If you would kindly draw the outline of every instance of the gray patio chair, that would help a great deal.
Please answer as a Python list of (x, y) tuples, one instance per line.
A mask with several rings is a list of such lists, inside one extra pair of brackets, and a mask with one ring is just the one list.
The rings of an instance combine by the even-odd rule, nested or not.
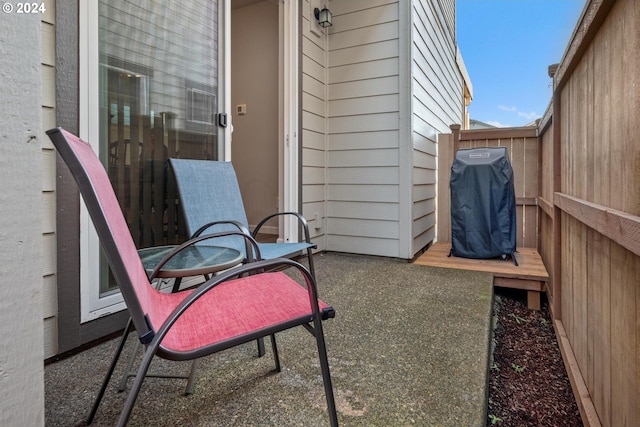
[[(130, 331), (134, 327), (140, 341), (145, 347), (145, 352), (137, 374), (119, 418), (118, 427), (126, 425), (152, 360), (155, 356), (174, 361), (192, 360), (267, 336), (271, 336), (276, 372), (281, 370), (275, 338), (276, 333), (297, 326), (303, 326), (314, 335), (317, 347), (331, 426), (338, 426), (337, 417), (322, 326), (322, 321), (335, 315), (333, 308), (318, 299), (315, 278), (302, 264), (287, 258), (257, 261), (232, 268), (207, 281), (195, 289), (171, 293), (163, 293), (153, 287), (143, 266), (105, 169), (89, 144), (60, 128), (46, 132), (73, 175), (94, 225), (106, 257), (127, 306), (130, 318), (87, 422), (92, 422)], [(286, 267), (302, 276), (304, 287), (282, 271), (268, 271), (280, 267)], [(201, 235), (194, 243), (211, 237)], [(193, 242), (187, 242), (176, 249), (181, 250)], [(163, 261), (156, 268), (162, 268)]]
[[(171, 158), (169, 162), (176, 180), (181, 208), (184, 215), (188, 233), (194, 238), (205, 232), (216, 232), (234, 230), (250, 231), (245, 209), (235, 171), (231, 163), (218, 161), (182, 159)], [(264, 224), (271, 219), (279, 216), (292, 215), (296, 217), (304, 233), (304, 241), (280, 243), (258, 243), (262, 259), (271, 259), (281, 257), (292, 257), (306, 251), (311, 274), (315, 278), (312, 250), (317, 247), (311, 240), (306, 219), (301, 214), (294, 212), (279, 212), (267, 216), (257, 224), (251, 235), (255, 238)], [(238, 240), (217, 241), (216, 245), (232, 247), (242, 251), (250, 258), (246, 247), (238, 247)]]

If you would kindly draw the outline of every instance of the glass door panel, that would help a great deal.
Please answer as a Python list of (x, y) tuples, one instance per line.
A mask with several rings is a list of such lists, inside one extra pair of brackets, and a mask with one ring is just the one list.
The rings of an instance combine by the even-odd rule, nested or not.
[[(99, 95), (98, 129), (100, 156), (107, 169), (121, 207), (138, 248), (178, 243), (187, 239), (180, 217), (175, 189), (169, 173), (167, 159), (173, 157), (217, 160), (221, 156), (216, 119), (218, 110), (218, 48), (219, 42), (218, 19), (219, 9), (217, 1), (197, 0), (186, 2), (167, 0), (128, 1), (124, 0), (98, 0)], [(101, 263), (100, 298), (117, 292), (117, 288), (102, 258)]]

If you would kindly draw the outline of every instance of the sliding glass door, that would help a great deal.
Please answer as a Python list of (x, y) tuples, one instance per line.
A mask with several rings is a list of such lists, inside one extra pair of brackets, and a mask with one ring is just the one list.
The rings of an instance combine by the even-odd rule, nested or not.
[[(85, 100), (87, 110), (86, 119), (81, 121), (81, 134), (93, 143), (107, 170), (136, 245), (141, 248), (182, 242), (186, 237), (180, 218), (175, 191), (167, 165), (167, 158), (224, 159), (226, 132), (224, 116), (227, 85), (225, 81), (226, 21), (229, 0), (197, 0), (186, 2), (171, 0), (130, 1), (126, 0), (86, 0), (81, 22), (86, 35), (82, 68), (86, 74), (81, 80), (81, 108)], [(92, 230), (87, 223), (88, 237), (81, 252), (88, 272), (100, 270), (100, 278), (82, 277), (82, 319), (86, 321), (124, 308), (121, 297), (91, 234)]]

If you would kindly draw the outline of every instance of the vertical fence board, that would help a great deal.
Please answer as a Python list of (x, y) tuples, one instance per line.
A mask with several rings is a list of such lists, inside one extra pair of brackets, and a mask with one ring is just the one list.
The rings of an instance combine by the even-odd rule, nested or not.
[(573, 291), (572, 287), (573, 281), (573, 271), (571, 267), (571, 261), (573, 257), (574, 246), (569, 242), (569, 238), (572, 234), (572, 229), (570, 221), (570, 217), (566, 214), (562, 212), (561, 217), (561, 245), (562, 249), (561, 254), (561, 263), (562, 267), (561, 272), (561, 301), (562, 321), (570, 342), (574, 342), (573, 319)]
[[(573, 273), (574, 287), (573, 285), (574, 305), (574, 352), (580, 366), (586, 368), (588, 365), (588, 332), (587, 325), (589, 313), (588, 312), (588, 299), (589, 293), (587, 271), (587, 226), (576, 220), (572, 220), (574, 227), (572, 239), (575, 245), (574, 256), (572, 260), (574, 272)], [(583, 375), (586, 383), (589, 379), (588, 370), (584, 369)]]
[(617, 244), (611, 244), (611, 340), (612, 370), (611, 374), (612, 390), (611, 402), (612, 426), (637, 426), (637, 402), (636, 398), (637, 386), (637, 367), (636, 304), (637, 300), (636, 289), (637, 282), (636, 271), (637, 257)]
[[(540, 169), (539, 165), (540, 151), (540, 143), (537, 137), (535, 138), (525, 138), (524, 143), (524, 181), (526, 184), (523, 189), (523, 197), (527, 200), (536, 200), (539, 190), (539, 179)], [(538, 234), (539, 220), (537, 202), (533, 205), (529, 205), (525, 206), (525, 214), (523, 234), (524, 247), (538, 247)]]
[(590, 261), (588, 266), (589, 288), (589, 314), (587, 322), (589, 349), (589, 363), (587, 381), (588, 388), (592, 391), (592, 398), (603, 425), (611, 425), (611, 349), (610, 345), (611, 325), (610, 255), (610, 240), (593, 230), (589, 230), (588, 241), (588, 256)]
[(450, 215), (450, 199), (449, 186), (450, 172), (453, 159), (454, 147), (453, 134), (440, 134), (438, 140), (438, 170), (437, 203), (437, 241), (443, 243), (447, 243), (451, 241)]

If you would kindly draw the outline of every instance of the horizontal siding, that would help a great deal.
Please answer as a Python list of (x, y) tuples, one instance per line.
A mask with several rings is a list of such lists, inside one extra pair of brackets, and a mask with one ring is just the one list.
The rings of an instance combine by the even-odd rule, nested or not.
[(328, 70), (328, 77), (331, 82), (335, 84), (360, 79), (376, 78), (383, 76), (393, 76), (397, 75), (399, 67), (398, 66), (399, 59), (396, 57), (373, 60), (362, 63), (356, 63), (334, 66)]
[(446, 24), (446, 29), (452, 39), (456, 39), (456, 0), (438, 0), (438, 3), (442, 12), (444, 16), (444, 20)]
[(304, 148), (309, 149), (324, 150), (326, 145), (324, 133), (319, 132), (305, 129), (304, 128), (302, 134), (304, 142)]
[[(58, 321), (57, 274), (56, 194), (56, 153), (50, 139), (43, 134), (39, 139), (41, 143), (42, 167), (41, 175), (42, 179), (41, 213), (42, 223), (42, 303), (43, 329), (43, 350), (45, 359), (58, 354), (58, 334), (57, 325)], [(41, 49), (42, 89), (41, 127), (43, 131), (56, 127), (56, 99), (55, 70), (56, 60), (55, 13), (55, 1), (51, 0), (47, 5), (46, 11), (41, 16)]]
[(463, 102), (462, 98), (463, 84), (461, 75), (456, 63), (455, 26), (455, 2), (451, 0), (414, 0), (412, 12), (412, 55), (411, 62), (412, 84), (412, 141), (413, 145), (412, 166), (412, 177), (414, 189), (412, 196), (412, 223), (413, 250), (414, 254), (435, 238), (435, 229), (437, 146), (437, 133), (448, 133), (450, 125), (462, 123)]
[(334, 201), (327, 204), (327, 212), (330, 217), (350, 218), (355, 219), (394, 221), (398, 214), (398, 205), (395, 203), (391, 203), (369, 202), (365, 203), (354, 201)]
[(332, 135), (328, 142), (328, 149), (331, 151), (358, 149), (369, 149), (394, 148), (398, 146), (399, 133), (397, 128), (392, 130), (371, 132), (370, 131), (362, 132), (354, 132), (346, 134), (336, 134)]
[(370, 220), (359, 218), (345, 218), (329, 217), (328, 222), (328, 227), (331, 235), (347, 236), (356, 237), (365, 236), (368, 238), (393, 239), (397, 240), (398, 232), (399, 234), (398, 222), (394, 220), (386, 221)]
[[(58, 308), (57, 297), (57, 284), (55, 275), (47, 275), (43, 277), (42, 287), (43, 291), (42, 290), (43, 315), (46, 323), (46, 319), (53, 318), (57, 315)], [(51, 339), (53, 340), (57, 339), (57, 337)]]
[[(320, 202), (324, 202), (324, 184), (307, 184), (306, 187), (306, 191), (304, 192), (303, 201), (304, 204), (316, 204)], [(305, 218), (310, 218), (315, 216), (319, 212), (312, 212), (309, 216), (305, 215)], [(302, 210), (306, 209), (310, 209), (310, 206), (305, 206)]]
[(331, 135), (335, 134), (357, 132), (366, 132), (396, 130), (398, 129), (399, 113), (395, 112), (391, 113), (369, 114), (336, 117), (329, 117), (329, 132)]
[(301, 106), (302, 110), (302, 175), (301, 179), (302, 191), (302, 213), (309, 223), (309, 228), (313, 241), (320, 251), (327, 249), (326, 236), (326, 158), (327, 136), (327, 75), (326, 30), (322, 30), (320, 35), (311, 32), (310, 19), (310, 7), (309, 0), (304, 0), (301, 5), (301, 11), (303, 19), (301, 28), (302, 34), (301, 49), (302, 55), (301, 62), (302, 84)]
[(399, 52), (400, 22), (399, 2), (395, 1), (365, 1), (355, 0), (338, 2), (331, 6), (335, 22), (330, 32), (328, 56), (328, 101), (327, 200), (327, 214), (328, 248), (332, 250), (375, 255), (399, 256), (400, 220), (399, 205), (400, 169), (400, 56)]
[(328, 200), (335, 201), (373, 202), (384, 202), (397, 204), (399, 202), (397, 185), (378, 185), (374, 186), (366, 184), (361, 185), (355, 184), (329, 185), (327, 192), (327, 196)]
[(327, 175), (327, 184), (332, 185), (356, 184), (376, 186), (376, 184), (385, 185), (394, 184), (399, 185), (398, 168), (394, 166), (386, 167), (373, 167), (361, 167), (329, 168)]
[(354, 80), (342, 83), (337, 83), (329, 85), (329, 98), (331, 101), (339, 99), (343, 99), (381, 95), (388, 94), (394, 94), (398, 93), (399, 81), (397, 74), (396, 76), (381, 76), (372, 78), (368, 78), (360, 80)]
[(335, 100), (330, 102), (330, 109), (332, 114), (336, 116), (346, 117), (351, 116), (369, 114), (377, 114), (389, 112), (397, 112), (399, 109), (399, 95), (395, 93), (393, 94), (388, 94), (364, 97), (354, 98)]
[(330, 152), (328, 155), (328, 162), (334, 168), (346, 167), (350, 168), (365, 167), (374, 164), (378, 167), (399, 166), (398, 150), (394, 148), (389, 149), (375, 149), (363, 151), (361, 150), (344, 150), (336, 152)]
[[(326, 228), (326, 249), (389, 256), (400, 256), (409, 250), (400, 248), (403, 236), (411, 234), (413, 254), (435, 238), (435, 214), (437, 135), (448, 131), (450, 123), (460, 123), (462, 111), (462, 81), (455, 59), (455, 2), (451, 0), (394, 1), (390, 0), (351, 0), (332, 3), (333, 26), (319, 36), (309, 31), (309, 1), (303, 2), (302, 77), (303, 129), (303, 211), (315, 218), (320, 208), (320, 198), (325, 197), (322, 226)], [(400, 44), (403, 37), (410, 37), (410, 62), (402, 65)], [(408, 133), (401, 127), (403, 105), (410, 105), (411, 118), (402, 125), (412, 127)], [(401, 194), (409, 194), (410, 206), (401, 206)], [(408, 73), (410, 90), (401, 89)]]
[(389, 40), (376, 43), (359, 46), (355, 46), (348, 48), (343, 48), (339, 50), (331, 52), (329, 59), (329, 67), (343, 66), (358, 63), (373, 63), (382, 59), (397, 58), (398, 54), (398, 40)]
[(399, 242), (397, 238), (392, 238), (388, 239), (364, 237), (341, 235), (332, 233), (327, 236), (327, 245), (330, 247), (332, 251), (354, 253), (353, 247), (358, 248), (358, 253), (368, 255), (377, 255), (387, 253), (399, 253)]

